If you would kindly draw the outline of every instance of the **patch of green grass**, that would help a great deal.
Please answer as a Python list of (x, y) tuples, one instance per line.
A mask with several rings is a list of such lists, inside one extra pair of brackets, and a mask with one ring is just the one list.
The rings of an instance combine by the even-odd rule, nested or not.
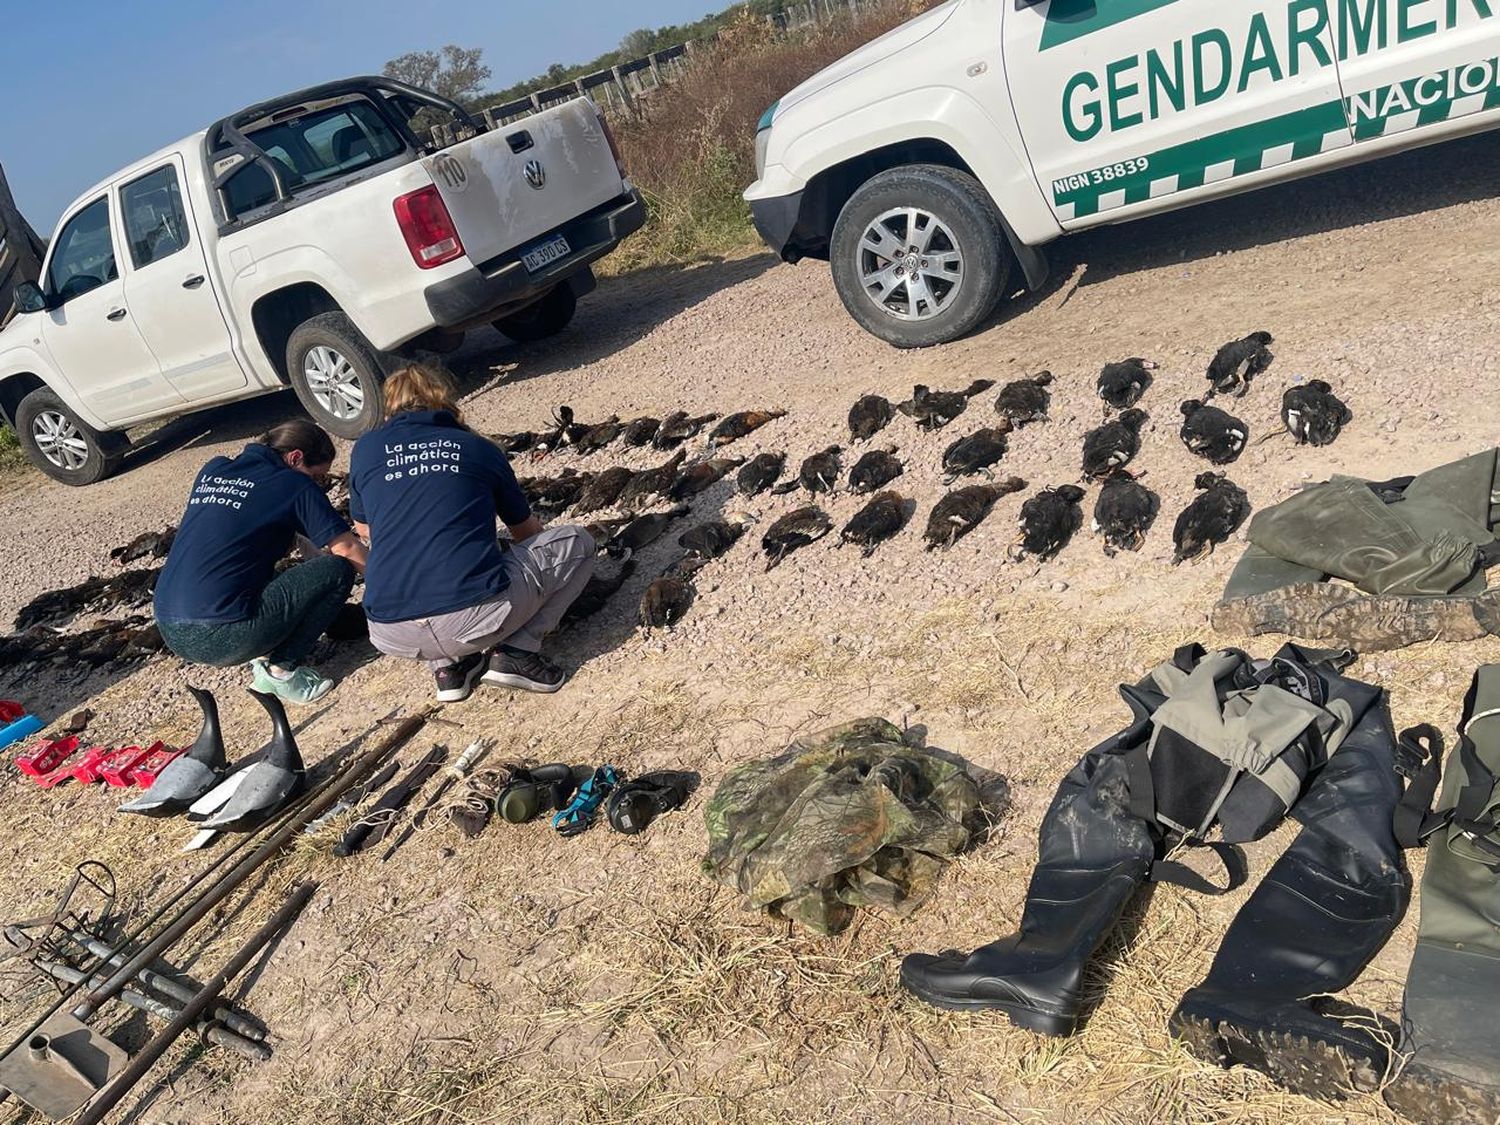
[(7, 426), (0, 425), (0, 473), (7, 473), (19, 470), (25, 466), (27, 462), (15, 432)]

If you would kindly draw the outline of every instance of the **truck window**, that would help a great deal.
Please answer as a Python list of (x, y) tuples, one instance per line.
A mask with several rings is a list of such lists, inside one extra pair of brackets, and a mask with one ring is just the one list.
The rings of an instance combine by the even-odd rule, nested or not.
[(252, 141), (291, 168), (298, 184), (315, 184), (385, 160), (400, 153), (404, 147), (403, 142), (372, 104), (364, 99), (311, 112), (246, 133)]
[(74, 215), (58, 234), (56, 250), (48, 267), (47, 291), (62, 304), (118, 278), (118, 274), (110, 229), (108, 200), (102, 196)]
[(165, 258), (187, 246), (189, 236), (176, 169), (170, 165), (155, 170), (123, 187), (120, 196), (127, 241), (134, 267), (139, 269)]

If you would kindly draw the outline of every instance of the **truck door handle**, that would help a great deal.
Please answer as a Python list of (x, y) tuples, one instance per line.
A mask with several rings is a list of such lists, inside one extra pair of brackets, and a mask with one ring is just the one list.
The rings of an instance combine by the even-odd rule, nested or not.
[(204, 275), (191, 275), (183, 281), (182, 287), (186, 289), (197, 289), (204, 283), (205, 279)]
[(112, 322), (122, 320), (127, 314), (127, 310), (123, 307), (109, 310), (106, 319)]

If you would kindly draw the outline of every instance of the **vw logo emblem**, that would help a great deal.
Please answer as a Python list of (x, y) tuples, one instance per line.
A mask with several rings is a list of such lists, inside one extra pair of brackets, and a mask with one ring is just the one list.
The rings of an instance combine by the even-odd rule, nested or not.
[(546, 179), (545, 169), (539, 160), (533, 159), (527, 161), (524, 167), (524, 175), (529, 185), (536, 190), (541, 190), (545, 187)]

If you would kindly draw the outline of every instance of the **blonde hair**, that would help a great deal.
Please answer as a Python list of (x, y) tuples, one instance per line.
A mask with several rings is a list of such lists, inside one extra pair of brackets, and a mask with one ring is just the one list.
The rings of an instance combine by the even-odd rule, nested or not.
[(384, 383), (385, 418), (389, 419), (399, 414), (414, 411), (448, 411), (461, 425), (464, 421), (462, 411), (457, 402), (458, 392), (451, 378), (445, 372), (420, 364), (413, 364), (396, 371)]

